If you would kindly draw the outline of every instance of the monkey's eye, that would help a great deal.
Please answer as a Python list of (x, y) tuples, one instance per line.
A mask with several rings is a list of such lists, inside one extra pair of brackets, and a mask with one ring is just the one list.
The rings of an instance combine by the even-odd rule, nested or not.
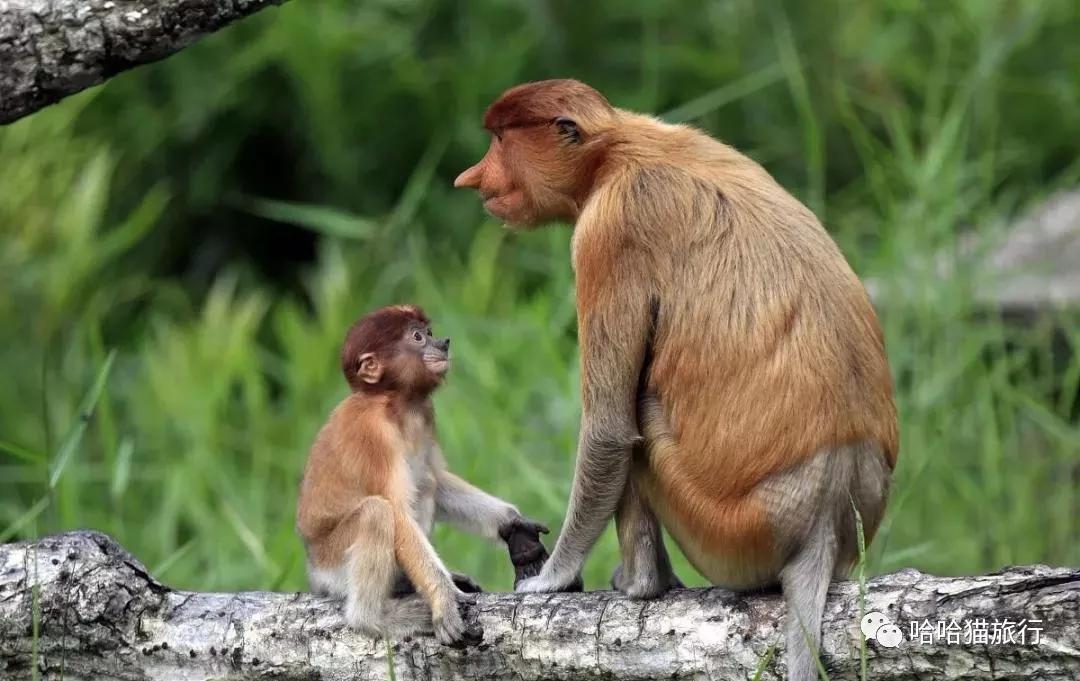
[(430, 327), (426, 329), (426, 335), (429, 337), (433, 336), (432, 335), (432, 331)]
[(418, 330), (413, 332), (413, 340), (421, 344), (424, 340), (424, 335)]
[(562, 137), (567, 141), (573, 143), (580, 143), (581, 139), (581, 134), (576, 122), (566, 117), (556, 117), (553, 122)]

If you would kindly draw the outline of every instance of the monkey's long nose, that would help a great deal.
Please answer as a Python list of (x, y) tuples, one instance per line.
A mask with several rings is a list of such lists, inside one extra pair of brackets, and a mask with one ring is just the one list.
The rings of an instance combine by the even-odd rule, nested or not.
[(478, 163), (473, 166), (460, 173), (455, 180), (453, 186), (456, 188), (479, 188), (482, 177), (482, 172), (481, 163)]
[(448, 337), (434, 342), (436, 348), (444, 352), (448, 351), (450, 344), (450, 338)]

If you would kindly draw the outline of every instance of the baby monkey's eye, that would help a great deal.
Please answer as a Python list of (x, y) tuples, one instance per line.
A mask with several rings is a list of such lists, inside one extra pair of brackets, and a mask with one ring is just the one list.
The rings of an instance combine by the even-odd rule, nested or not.
[(413, 336), (413, 340), (417, 342), (423, 342), (424, 338), (423, 333), (422, 335), (420, 331), (414, 331)]

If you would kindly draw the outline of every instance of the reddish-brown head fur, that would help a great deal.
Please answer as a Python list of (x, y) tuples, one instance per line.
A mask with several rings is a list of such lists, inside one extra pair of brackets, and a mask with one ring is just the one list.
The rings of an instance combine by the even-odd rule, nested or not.
[(431, 337), (430, 320), (420, 308), (412, 305), (397, 305), (379, 309), (361, 318), (349, 329), (342, 349), (341, 360), (343, 374), (354, 392), (380, 393), (395, 392), (410, 396), (425, 396), (437, 387), (447, 371), (449, 339), (438, 340)]
[(461, 173), (455, 181), (455, 187), (478, 188), (488, 212), (510, 224), (529, 227), (553, 220), (576, 220), (603, 161), (608, 141), (604, 133), (614, 124), (617, 112), (599, 92), (575, 80), (564, 79), (527, 83), (507, 90), (485, 113), (484, 125), (494, 135), (488, 152), (480, 162)]

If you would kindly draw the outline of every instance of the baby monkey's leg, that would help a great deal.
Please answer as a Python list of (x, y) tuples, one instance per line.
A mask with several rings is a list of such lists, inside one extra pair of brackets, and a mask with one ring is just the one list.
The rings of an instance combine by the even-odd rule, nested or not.
[(482, 638), (482, 631), (466, 629), (457, 605), (471, 598), (459, 590), (418, 524), (410, 515), (394, 509), (394, 553), (398, 564), (414, 587), (431, 607), (431, 620), (436, 636), (441, 643), (452, 644), (465, 640), (470, 642)]
[(391, 593), (398, 570), (394, 552), (394, 519), (391, 506), (385, 498), (372, 496), (365, 499), (335, 528), (334, 534), (351, 539), (345, 558), (348, 583), (346, 593), (345, 619), (350, 626), (370, 635), (402, 635), (431, 629), (430, 616), (424, 607), (414, 603), (407, 607), (388, 607)]

